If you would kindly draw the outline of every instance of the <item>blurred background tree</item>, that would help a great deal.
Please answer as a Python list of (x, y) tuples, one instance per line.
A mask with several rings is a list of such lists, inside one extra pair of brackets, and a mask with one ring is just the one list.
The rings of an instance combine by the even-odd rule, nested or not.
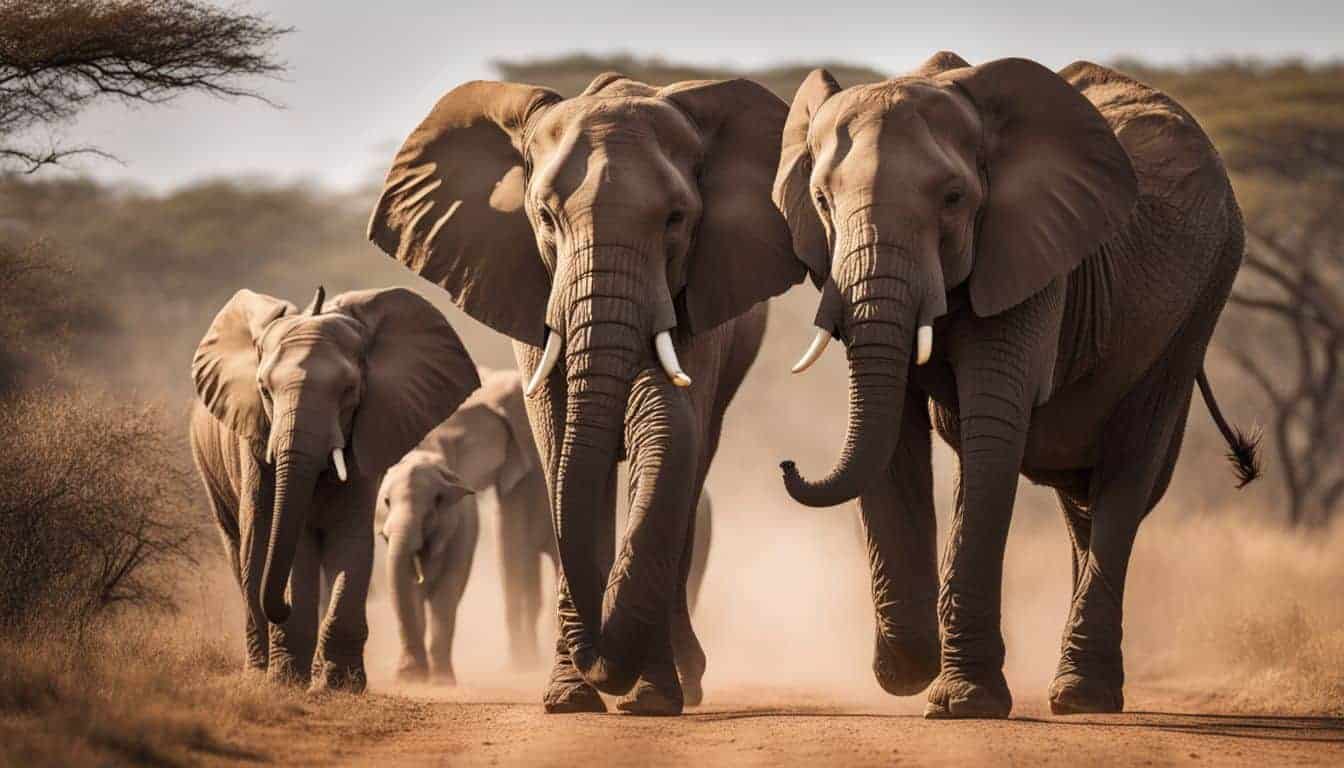
[(112, 99), (131, 104), (161, 104), (187, 92), (202, 92), (223, 97), (265, 98), (242, 84), (242, 77), (278, 75), (284, 68), (269, 53), (274, 41), (289, 30), (270, 25), (264, 18), (189, 0), (0, 0), (0, 170), (33, 171), (77, 154), (103, 154), (94, 146), (66, 146), (54, 137), (53, 129), (98, 101)]

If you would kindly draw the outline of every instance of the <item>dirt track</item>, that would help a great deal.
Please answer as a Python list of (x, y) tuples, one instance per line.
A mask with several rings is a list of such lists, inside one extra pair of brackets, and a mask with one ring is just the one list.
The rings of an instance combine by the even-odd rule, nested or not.
[(431, 701), (409, 731), (376, 744), (343, 744), (339, 763), (365, 765), (607, 765), (612, 766), (819, 765), (1117, 765), (1216, 764), (1263, 765), (1344, 764), (1344, 720), (1335, 718), (1229, 715), (1195, 703), (1189, 695), (1141, 687), (1129, 691), (1133, 711), (1124, 715), (1053, 718), (1040, 698), (1019, 702), (1011, 721), (923, 721), (918, 698), (858, 706), (783, 689), (741, 689), (716, 695), (707, 705), (674, 719), (646, 719), (614, 714), (549, 717), (518, 691), (418, 692)]

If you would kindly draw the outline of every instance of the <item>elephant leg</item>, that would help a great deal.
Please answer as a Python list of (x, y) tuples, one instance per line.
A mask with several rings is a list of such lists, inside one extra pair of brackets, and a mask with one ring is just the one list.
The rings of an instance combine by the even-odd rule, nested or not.
[(1085, 565), (1091, 537), (1091, 514), (1085, 503), (1080, 501), (1064, 491), (1057, 490), (1056, 494), (1064, 516), (1071, 543), (1072, 575), (1072, 585), (1076, 593), (1082, 571)]
[(1138, 527), (1154, 501), (1154, 492), (1175, 461), (1173, 445), (1179, 442), (1178, 427), (1182, 425), (1189, 407), (1194, 371), (1182, 382), (1163, 366), (1126, 397), (1108, 423), (1102, 456), (1094, 473), (1091, 507), (1090, 538), (1078, 573), (1057, 672), (1048, 692), (1054, 714), (1116, 712), (1123, 710), (1122, 612), (1127, 569)]
[(974, 321), (963, 335), (949, 340), (956, 380), (960, 430), (958, 452), (961, 459), (960, 475), (943, 563), (938, 612), (942, 635), (940, 675), (929, 688), (926, 718), (1006, 718), (1011, 711), (1013, 700), (1003, 673), (1005, 650), (1000, 624), (1003, 561), (1033, 403), (1038, 393), (1037, 371), (1032, 362), (1047, 335), (1032, 300), (988, 321)]
[(936, 528), (931, 457), (931, 426), (924, 397), (916, 391), (907, 391), (899, 441), (890, 465), (859, 499), (870, 567), (876, 622), (873, 672), (881, 688), (892, 695), (907, 696), (922, 692), (939, 673), (940, 654), (937, 610), (938, 588)]
[[(607, 711), (599, 692), (585, 680), (573, 663), (561, 616), (575, 611), (567, 582), (561, 570), (558, 580), (558, 612), (559, 632), (556, 640), (554, 665), (542, 700), (546, 713), (559, 714), (588, 712), (603, 713)], [(603, 507), (597, 516), (597, 548), (600, 572), (604, 581), (608, 579), (615, 558), (616, 474), (614, 467), (606, 483)]]
[(250, 537), (251, 530), (244, 535), (239, 529), (234, 513), (227, 502), (206, 482), (208, 498), (216, 517), (222, 541), (232, 574), (243, 598), (245, 619), (245, 651), (244, 672), (265, 672), (267, 668), (268, 642), (265, 622), (260, 620), (249, 604), (244, 576), (244, 565), (241, 553), (245, 537)]
[(426, 623), (428, 630), (428, 651), (431, 679), (435, 682), (446, 685), (457, 685), (452, 662), (453, 642), (458, 608), (469, 578), (479, 533), (479, 519), (474, 511), (465, 514), (457, 532), (441, 556), (448, 559), (440, 570), (438, 581), (431, 586), (426, 601)]
[(271, 679), (290, 685), (308, 686), (313, 665), (317, 634), (320, 567), (320, 548), (317, 535), (310, 529), (305, 529), (300, 534), (288, 584), (288, 601), (292, 608), (291, 615), (283, 624), (270, 624), (268, 674)]
[[(537, 663), (537, 621), (540, 611), (540, 552), (536, 543), (542, 533), (547, 538), (553, 538), (545, 487), (539, 478), (528, 477), (507, 494), (499, 494), (499, 555), (507, 629), (509, 634), (509, 659), (514, 668), (523, 669), (535, 667)], [(533, 530), (543, 526), (545, 531)]]
[[(689, 351), (683, 361), (697, 383), (691, 394), (699, 431), (704, 437), (694, 479), (691, 513), (679, 560), (679, 579), (673, 599), (667, 628), (668, 638), (666, 650), (661, 639), (654, 641), (646, 667), (635, 687), (618, 703), (618, 708), (629, 713), (654, 716), (680, 714), (684, 706), (698, 706), (703, 699), (702, 681), (707, 665), (706, 655), (693, 628), (691, 614), (691, 580), (696, 577), (694, 588), (698, 591), (703, 568), (696, 574), (697, 543), (700, 539), (701, 505), (706, 478), (719, 444), (724, 413), (741, 380), (747, 364), (736, 365), (727, 377), (719, 375), (724, 360), (732, 357), (733, 350), (722, 348), (711, 338)], [(707, 557), (707, 551), (699, 551), (699, 558)], [(633, 499), (636, 488), (629, 489)], [(726, 328), (715, 333), (726, 334)]]
[(509, 636), (510, 663), (516, 668), (523, 669), (534, 667), (537, 662), (537, 642), (536, 625), (540, 609), (540, 554), (524, 550), (514, 552), (504, 560), (504, 574), (505, 606)]
[[(322, 622), (312, 684), (314, 690), (330, 689), (361, 693), (368, 687), (363, 655), (368, 636), (366, 606), (373, 562), (374, 536), (372, 522), (362, 514), (327, 532), (321, 554), (322, 569), (330, 575), (330, 596), (326, 615)], [(372, 509), (373, 499), (369, 498), (364, 509)]]
[[(687, 704), (698, 705), (703, 697), (701, 682), (706, 664), (706, 657), (691, 626), (687, 595), (688, 580), (695, 539), (696, 514), (692, 514), (680, 559), (681, 574), (666, 626), (661, 630), (653, 633), (649, 655), (638, 682), (618, 703), (617, 709), (631, 714), (651, 716), (679, 715)], [(703, 492), (703, 476), (698, 491), (692, 498), (698, 498)], [(631, 497), (636, 493), (632, 486)]]

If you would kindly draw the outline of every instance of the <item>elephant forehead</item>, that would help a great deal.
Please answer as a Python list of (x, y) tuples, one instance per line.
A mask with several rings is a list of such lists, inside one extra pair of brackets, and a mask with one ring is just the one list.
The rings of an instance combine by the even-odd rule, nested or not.
[(969, 138), (978, 131), (978, 117), (967, 100), (947, 88), (922, 78), (904, 78), (847, 89), (823, 104), (812, 124), (809, 139), (815, 151), (829, 138), (847, 137), (851, 139), (866, 134), (885, 139), (907, 135), (916, 136), (930, 130), (958, 141)]
[(665, 99), (653, 97), (611, 96), (594, 95), (577, 97), (563, 102), (547, 112), (541, 119), (532, 135), (535, 149), (541, 151), (573, 141), (575, 133), (585, 136), (587, 146), (596, 147), (611, 143), (639, 143), (655, 145), (672, 154), (699, 154), (703, 149), (699, 131), (686, 115)]

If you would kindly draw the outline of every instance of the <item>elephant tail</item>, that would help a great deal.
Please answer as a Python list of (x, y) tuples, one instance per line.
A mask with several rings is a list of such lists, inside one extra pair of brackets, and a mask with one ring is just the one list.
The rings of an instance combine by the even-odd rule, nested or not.
[(1229, 424), (1223, 415), (1216, 401), (1205, 371), (1202, 365), (1196, 377), (1203, 399), (1212, 417), (1229, 446), (1227, 458), (1234, 465), (1238, 480), (1237, 488), (1242, 488), (1262, 475), (1258, 450), (1261, 437), (1259, 429), (1253, 429), (1249, 433)]

